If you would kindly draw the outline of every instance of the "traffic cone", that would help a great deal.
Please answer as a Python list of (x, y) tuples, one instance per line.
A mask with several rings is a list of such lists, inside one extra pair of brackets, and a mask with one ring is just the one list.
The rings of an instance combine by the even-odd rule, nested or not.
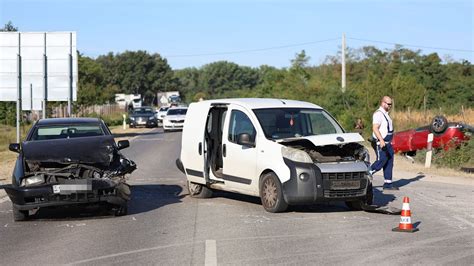
[(417, 231), (419, 230), (418, 228), (414, 228), (411, 222), (411, 214), (409, 204), (409, 199), (408, 197), (404, 197), (403, 202), (400, 222), (398, 227), (392, 229), (392, 231), (399, 232), (408, 232), (412, 233)]

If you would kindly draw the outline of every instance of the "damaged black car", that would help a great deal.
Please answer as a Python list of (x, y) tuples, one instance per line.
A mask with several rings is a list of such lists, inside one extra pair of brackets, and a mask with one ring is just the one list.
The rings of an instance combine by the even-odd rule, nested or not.
[(112, 134), (109, 129), (102, 120), (95, 118), (54, 118), (40, 120), (30, 129), (24, 142), (10, 144), (9, 150), (19, 153), (12, 176), (12, 181), (10, 185), (3, 186), (12, 203), (14, 221), (28, 220), (30, 210), (46, 207), (85, 204), (98, 204), (105, 205), (118, 216), (127, 214), (127, 204), (131, 196), (130, 186), (126, 183), (126, 175), (136, 170), (136, 164), (121, 154), (120, 150), (129, 147), (129, 140), (122, 140), (116, 143)]

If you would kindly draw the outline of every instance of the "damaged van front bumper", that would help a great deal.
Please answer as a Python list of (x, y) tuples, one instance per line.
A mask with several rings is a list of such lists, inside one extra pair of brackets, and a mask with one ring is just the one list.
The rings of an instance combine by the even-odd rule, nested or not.
[(290, 168), (290, 180), (282, 184), (285, 199), (288, 204), (296, 205), (299, 204), (309, 204), (321, 202), (336, 201), (351, 201), (364, 199), (367, 193), (367, 188), (370, 181), (366, 173), (367, 167), (365, 163), (361, 161), (329, 163), (302, 163), (284, 159), (285, 164)]

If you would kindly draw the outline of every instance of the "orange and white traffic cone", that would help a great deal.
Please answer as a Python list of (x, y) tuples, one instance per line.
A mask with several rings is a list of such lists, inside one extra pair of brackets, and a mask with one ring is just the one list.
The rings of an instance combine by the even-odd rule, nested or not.
[(403, 202), (400, 222), (398, 227), (392, 229), (392, 231), (399, 232), (408, 232), (412, 233), (417, 231), (419, 230), (418, 228), (414, 228), (411, 222), (411, 214), (409, 204), (409, 199), (408, 197), (404, 197)]

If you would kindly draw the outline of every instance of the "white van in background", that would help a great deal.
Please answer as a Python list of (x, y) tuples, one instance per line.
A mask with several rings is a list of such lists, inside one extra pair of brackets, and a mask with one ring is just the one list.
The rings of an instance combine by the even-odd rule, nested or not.
[(189, 106), (182, 135), (181, 154), (177, 162), (177, 167), (187, 175), (189, 194), (194, 197), (211, 197), (213, 189), (222, 190), (260, 197), (264, 208), (271, 213), (285, 211), (288, 205), (307, 204), (326, 201), (345, 201), (349, 207), (360, 210), (363, 204), (371, 204), (373, 195), (371, 182), (367, 175), (368, 153), (364, 146), (359, 144), (364, 139), (357, 133), (346, 133), (334, 118), (321, 107), (307, 102), (275, 99), (223, 99), (193, 103)]

